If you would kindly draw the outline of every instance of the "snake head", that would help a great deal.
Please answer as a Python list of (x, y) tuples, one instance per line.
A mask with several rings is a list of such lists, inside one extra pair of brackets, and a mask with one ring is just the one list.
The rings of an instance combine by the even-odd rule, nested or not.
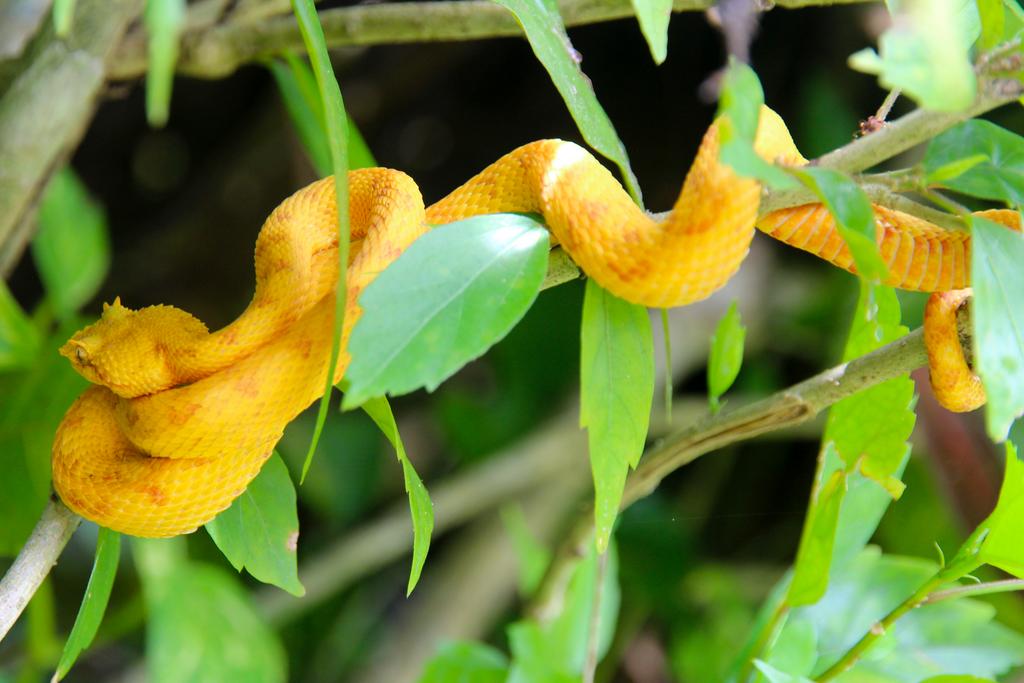
[(181, 383), (174, 370), (172, 349), (183, 337), (193, 339), (199, 334), (206, 335), (206, 327), (187, 312), (168, 306), (155, 306), (134, 310), (124, 307), (118, 298), (111, 304), (104, 304), (102, 316), (97, 322), (76, 333), (58, 352), (70, 360), (74, 369), (92, 383), (105, 386), (118, 395), (128, 399), (158, 392)]

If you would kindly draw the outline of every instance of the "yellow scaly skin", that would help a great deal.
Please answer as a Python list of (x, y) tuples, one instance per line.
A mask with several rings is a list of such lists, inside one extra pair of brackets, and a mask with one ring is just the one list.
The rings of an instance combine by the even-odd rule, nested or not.
[[(58, 494), (72, 510), (104, 526), (136, 536), (163, 537), (190, 532), (230, 505), (258, 472), (289, 421), (322, 395), (328, 369), (337, 267), (336, 206), (331, 177), (312, 184), (284, 201), (267, 220), (256, 245), (257, 284), (253, 302), (235, 322), (213, 334), (188, 313), (163, 305), (132, 311), (115, 302), (97, 323), (77, 333), (60, 351), (94, 384), (70, 408), (56, 434), (53, 450), (53, 481)], [(616, 295), (635, 303), (656, 307), (681, 306), (707, 297), (731, 277), (750, 248), (761, 187), (719, 163), (717, 127), (708, 130), (671, 214), (660, 224), (638, 209), (607, 169), (576, 144), (553, 140), (534, 142), (509, 153), (427, 210), (414, 183), (406, 174), (386, 169), (359, 170), (349, 174), (352, 241), (342, 351), (332, 379), (340, 381), (348, 364), (347, 339), (361, 312), (356, 301), (363, 288), (430, 226), (496, 212), (536, 212), (542, 214), (552, 234), (587, 274)], [(763, 108), (755, 148), (766, 159), (795, 165), (804, 163), (780, 117)], [(817, 225), (812, 242), (833, 245), (830, 261), (849, 269), (851, 263), (826, 212), (807, 223)], [(926, 229), (923, 243), (916, 236), (892, 251), (911, 254), (907, 273), (944, 268), (919, 247), (933, 236)], [(911, 217), (880, 210), (880, 216), (893, 225), (892, 237), (879, 221), (881, 246), (921, 228)], [(769, 215), (764, 225), (777, 232), (803, 216), (796, 209)]]

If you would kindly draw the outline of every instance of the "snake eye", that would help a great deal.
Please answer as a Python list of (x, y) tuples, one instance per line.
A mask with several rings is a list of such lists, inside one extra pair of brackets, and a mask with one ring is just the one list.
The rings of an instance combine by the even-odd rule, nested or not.
[(88, 360), (88, 355), (83, 347), (77, 346), (75, 349), (75, 353), (77, 361), (84, 364)]

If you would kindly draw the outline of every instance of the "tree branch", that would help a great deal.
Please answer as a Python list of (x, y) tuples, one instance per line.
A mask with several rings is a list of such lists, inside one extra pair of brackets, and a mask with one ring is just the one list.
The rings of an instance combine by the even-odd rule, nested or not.
[(81, 522), (81, 518), (67, 508), (57, 498), (52, 498), (23, 548), (0, 582), (0, 642), (5, 637), (53, 566), (68, 541)]
[[(423, 42), (474, 40), (522, 35), (522, 30), (508, 11), (489, 0), (442, 0), (433, 2), (367, 4), (319, 11), (319, 16), (329, 48)], [(292, 50), (301, 51), (303, 44), (297, 25), (291, 17), (280, 14), (287, 11), (288, 3), (276, 3), (270, 11), (262, 7), (229, 14), (227, 21), (207, 30), (184, 34), (178, 69), (179, 73), (200, 78), (218, 78), (230, 74), (243, 64)], [(630, 0), (560, 0), (560, 12), (567, 27), (590, 24), (635, 16)], [(147, 66), (146, 38), (141, 30), (132, 33), (118, 49), (114, 78), (129, 79), (143, 76)], [(867, 2), (872, 0), (777, 0), (774, 5), (789, 8)], [(673, 0), (673, 12), (705, 10), (714, 4), (713, 0)]]
[[(621, 509), (626, 508), (652, 492), (666, 476), (706, 453), (767, 432), (801, 424), (842, 399), (866, 388), (907, 373), (928, 363), (921, 330), (921, 328), (871, 353), (835, 367), (753, 404), (707, 416), (656, 444), (643, 458), (640, 465), (627, 479)], [(532, 615), (545, 620), (559, 614), (566, 585), (576, 560), (584, 555), (593, 533), (593, 511), (588, 508), (580, 516), (559, 548), (530, 608)]]
[(75, 147), (88, 126), (104, 83), (109, 59), (130, 21), (138, 12), (138, 0), (82, 0), (76, 7), (76, 19), (66, 40), (55, 36), (51, 22), (47, 22), (18, 66), (18, 72), (0, 98), (0, 196), (0, 274), (6, 275), (13, 267), (35, 229), (31, 214), (53, 170), (60, 165)]

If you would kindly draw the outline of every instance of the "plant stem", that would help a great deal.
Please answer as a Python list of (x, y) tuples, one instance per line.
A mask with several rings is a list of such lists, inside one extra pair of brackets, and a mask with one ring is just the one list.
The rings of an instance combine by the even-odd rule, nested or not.
[(593, 683), (598, 663), (598, 655), (601, 611), (603, 596), (603, 587), (607, 570), (608, 555), (607, 551), (598, 556), (594, 582), (594, 591), (588, 623), (588, 631), (586, 645), (585, 660), (582, 675), (582, 683)]
[[(507, 10), (488, 0), (442, 0), (435, 2), (383, 3), (326, 9), (318, 12), (329, 48), (441, 41), (461, 41), (522, 35), (522, 29)], [(286, 51), (302, 50), (302, 41), (294, 22), (284, 15), (288, 2), (278, 2), (274, 9), (230, 13), (225, 21), (210, 28), (186, 33), (183, 37), (182, 50), (177, 67), (179, 73), (202, 78), (218, 78), (230, 74), (243, 64)], [(560, 0), (559, 9), (566, 26), (586, 25), (634, 16), (635, 12), (629, 0)], [(119, 47), (114, 78), (125, 79), (142, 77), (147, 67), (146, 35), (141, 30), (135, 32)], [(860, 3), (871, 0), (776, 0), (775, 6), (790, 8)], [(673, 0), (672, 11), (705, 11), (714, 4), (714, 0)]]
[(958, 586), (952, 588), (931, 593), (925, 601), (926, 605), (946, 600), (985, 595), (998, 593), (1024, 590), (1024, 579), (1007, 579), (995, 581)]
[(46, 577), (81, 520), (79, 516), (72, 512), (55, 498), (51, 498), (23, 548), (0, 582), (0, 642), (6, 636), (40, 585)]
[[(716, 415), (709, 414), (660, 441), (642, 458), (640, 466), (627, 478), (621, 508), (626, 508), (652, 492), (666, 476), (702, 455), (730, 444), (771, 431), (801, 424), (842, 399), (866, 388), (907, 373), (927, 363), (922, 330), (917, 330), (866, 355), (835, 367), (750, 405), (724, 410)], [(557, 614), (572, 568), (580, 557), (584, 556), (593, 531), (593, 513), (589, 506), (579, 514), (574, 525), (559, 547), (530, 607), (531, 614), (545, 620)]]

